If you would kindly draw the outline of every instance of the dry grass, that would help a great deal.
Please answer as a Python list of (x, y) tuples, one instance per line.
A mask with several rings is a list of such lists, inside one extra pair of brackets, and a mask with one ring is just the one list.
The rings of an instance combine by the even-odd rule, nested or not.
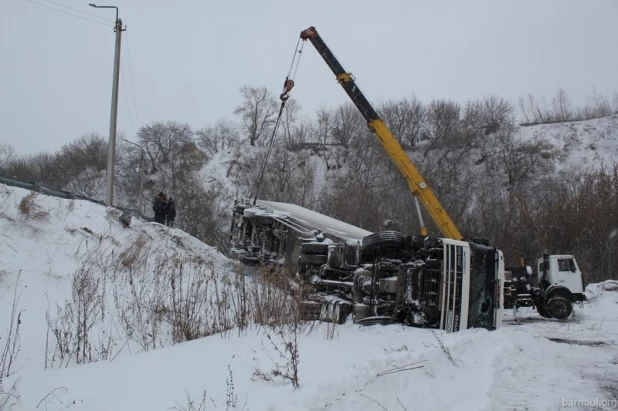
[(144, 248), (148, 241), (148, 236), (145, 234), (141, 234), (130, 246), (125, 249), (120, 253), (119, 258), (123, 266), (129, 268), (133, 268), (137, 261), (143, 261), (144, 258), (146, 258), (145, 253), (146, 249)]
[[(117, 254), (99, 248), (88, 251), (83, 265), (74, 275), (72, 299), (56, 306), (48, 313), (49, 339), (47, 345), (47, 367), (59, 367), (114, 358), (122, 352), (146, 351), (216, 334), (226, 338), (232, 330), (240, 335), (250, 330), (270, 334), (272, 349), (287, 366), (277, 371), (297, 386), (298, 342), (299, 333), (311, 333), (313, 322), (303, 322), (300, 308), (304, 293), (294, 284), (292, 273), (281, 270), (264, 270), (253, 276), (245, 276), (241, 266), (238, 272), (221, 272), (213, 263), (191, 257), (178, 258), (153, 251), (148, 245), (148, 236), (141, 236), (129, 247)], [(327, 330), (327, 338), (333, 338), (336, 332), (334, 328)]]
[(38, 197), (38, 193), (34, 192), (31, 192), (20, 201), (18, 208), (22, 216), (26, 219), (30, 219), (36, 221), (43, 221), (48, 219), (50, 215), (49, 212), (40, 210), (40, 207), (36, 203), (36, 198)]
[(20, 370), (16, 365), (16, 361), (21, 349), (20, 340), (20, 330), (22, 322), (21, 315), (23, 311), (18, 308), (20, 296), (24, 289), (19, 287), (20, 272), (18, 275), (14, 290), (11, 311), (3, 314), (8, 316), (9, 322), (8, 333), (2, 336), (0, 348), (0, 410), (10, 410), (14, 405), (18, 405), (20, 401), (19, 395), (17, 393), (17, 380), (10, 386), (4, 386), (5, 379), (16, 374)]

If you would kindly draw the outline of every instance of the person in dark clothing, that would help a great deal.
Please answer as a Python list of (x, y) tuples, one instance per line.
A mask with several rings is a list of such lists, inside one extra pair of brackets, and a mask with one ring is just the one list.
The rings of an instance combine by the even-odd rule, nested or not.
[(153, 204), (154, 218), (154, 222), (156, 222), (164, 225), (166, 216), (167, 208), (166, 195), (161, 191), (154, 199)]
[(167, 203), (166, 214), (166, 218), (167, 226), (172, 227), (174, 226), (174, 222), (176, 215), (176, 211), (174, 202), (172, 198), (170, 197)]

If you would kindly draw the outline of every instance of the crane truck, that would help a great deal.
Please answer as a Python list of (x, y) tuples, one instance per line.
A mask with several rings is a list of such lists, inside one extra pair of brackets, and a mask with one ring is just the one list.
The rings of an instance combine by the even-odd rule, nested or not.
[(533, 277), (533, 271), (531, 266), (527, 265), (522, 256), (518, 267), (507, 268), (505, 272), (506, 283), (504, 304), (504, 308), (534, 307), (543, 318), (553, 318), (564, 320), (572, 314), (573, 303), (586, 301), (584, 278), (574, 256), (566, 254), (556, 255), (545, 254), (537, 260), (536, 273), (536, 278)]
[[(415, 199), (421, 227), (421, 235), (407, 235), (394, 231), (371, 232), (355, 243), (336, 235), (326, 236), (320, 229), (312, 236), (298, 230), (300, 219), (296, 221), (285, 213), (281, 214), (257, 204), (235, 204), (232, 241), (236, 250), (240, 250), (242, 259), (255, 263), (276, 264), (280, 261), (289, 261), (291, 256), (297, 257), (294, 266), (302, 280), (313, 287), (306, 300), (318, 307), (319, 319), (341, 323), (352, 312), (355, 323), (368, 324), (397, 322), (413, 326), (437, 328), (452, 332), (474, 327), (492, 330), (502, 325), (505, 271), (503, 252), (481, 240), (464, 238), (419, 171), (410, 159), (401, 145), (357, 85), (354, 77), (345, 70), (313, 26), (300, 32), (300, 39), (311, 43), (335, 75), (336, 79), (365, 119), (369, 128), (377, 137), (390, 158), (404, 177)], [(422, 204), (440, 231), (441, 237), (429, 236), (423, 223), (418, 200)], [(543, 292), (537, 289), (535, 302), (541, 313), (558, 312), (550, 310)], [(284, 104), (295, 82), (287, 78), (280, 98)], [(567, 298), (557, 300), (564, 304)], [(271, 244), (278, 244), (275, 251)]]

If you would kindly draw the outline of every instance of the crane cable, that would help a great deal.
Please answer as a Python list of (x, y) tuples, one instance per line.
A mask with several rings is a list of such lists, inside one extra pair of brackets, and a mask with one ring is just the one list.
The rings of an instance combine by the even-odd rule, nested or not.
[(280, 96), (281, 104), (278, 116), (274, 126), (273, 131), (268, 144), (268, 149), (262, 165), (259, 178), (256, 186), (255, 195), (253, 199), (253, 205), (255, 205), (261, 184), (263, 180), (264, 174), (268, 159), (272, 150), (274, 139), (284, 110), (285, 104), (289, 97), (288, 93), (290, 92), (294, 85), (294, 79), (296, 75), (305, 41), (301, 43), (301, 39), (299, 37), (288, 74), (284, 82), (283, 91)]

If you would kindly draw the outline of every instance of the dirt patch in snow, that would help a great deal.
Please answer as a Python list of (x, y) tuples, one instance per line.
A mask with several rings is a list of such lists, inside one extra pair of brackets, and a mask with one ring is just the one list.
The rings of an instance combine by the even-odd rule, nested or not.
[(558, 338), (553, 338), (547, 337), (547, 339), (553, 342), (574, 345), (586, 346), (595, 347), (606, 346), (610, 345), (606, 342), (602, 341), (587, 341), (570, 339)]

